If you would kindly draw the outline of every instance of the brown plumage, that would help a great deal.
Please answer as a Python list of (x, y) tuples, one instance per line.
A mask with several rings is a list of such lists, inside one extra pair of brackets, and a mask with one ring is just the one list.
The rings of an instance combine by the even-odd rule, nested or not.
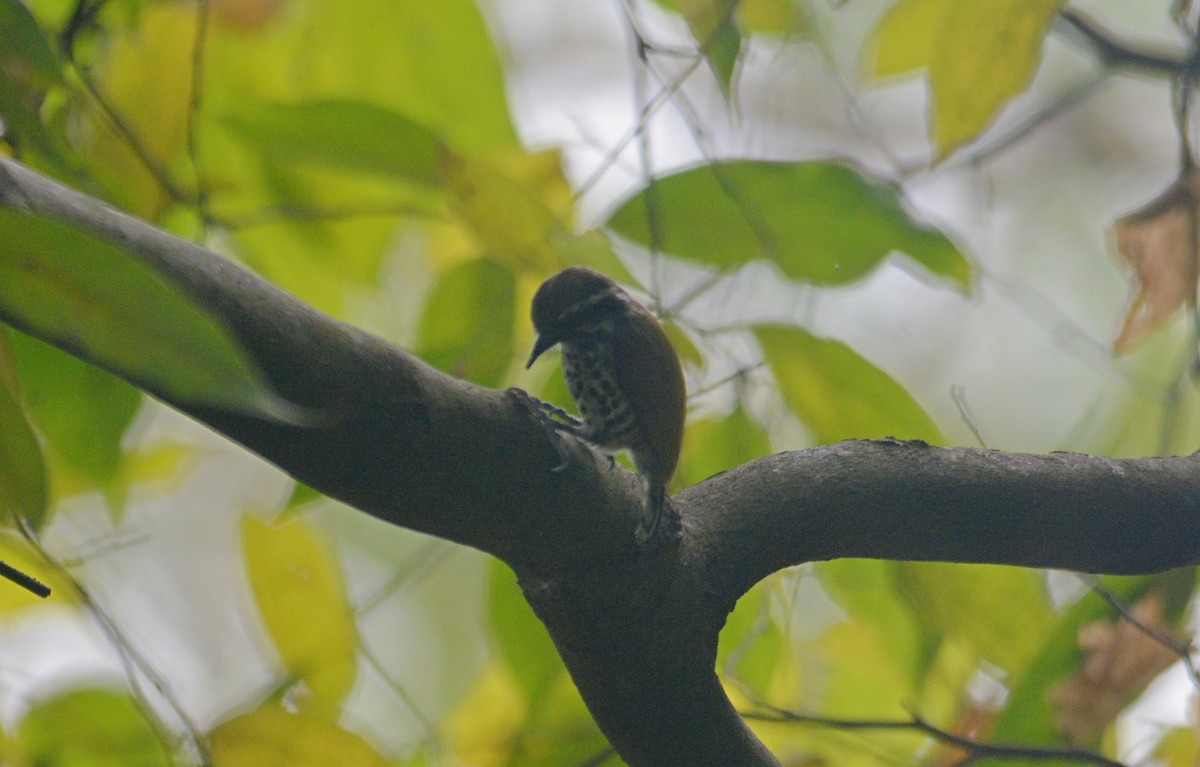
[(545, 281), (533, 298), (532, 317), (538, 337), (527, 366), (556, 344), (561, 344), (564, 378), (580, 410), (581, 422), (579, 426), (557, 426), (609, 451), (626, 449), (647, 486), (647, 497), (637, 537), (641, 543), (653, 536), (666, 503), (665, 488), (678, 463), (685, 417), (686, 391), (680, 363), (662, 327), (651, 314), (604, 274), (581, 267), (571, 267)]

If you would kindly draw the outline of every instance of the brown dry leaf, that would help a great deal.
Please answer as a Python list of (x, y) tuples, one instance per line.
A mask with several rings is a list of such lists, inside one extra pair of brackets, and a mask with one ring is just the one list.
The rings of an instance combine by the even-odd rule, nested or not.
[(1149, 333), (1165, 324), (1184, 302), (1195, 303), (1197, 290), (1198, 206), (1200, 202), (1200, 170), (1192, 169), (1180, 177), (1161, 195), (1143, 209), (1119, 220), (1114, 228), (1118, 253), (1134, 268), (1138, 289), (1113, 348), (1118, 353), (1129, 351)]
[[(1123, 709), (1160, 673), (1179, 658), (1175, 651), (1125, 619), (1114, 623), (1099, 621), (1080, 628), (1077, 641), (1085, 656), (1082, 666), (1074, 676), (1056, 686), (1050, 693), (1050, 701), (1056, 712), (1054, 727), (1075, 743), (1093, 743)], [(1170, 635), (1163, 619), (1163, 605), (1160, 597), (1146, 596), (1129, 610), (1134, 619), (1143, 626)]]

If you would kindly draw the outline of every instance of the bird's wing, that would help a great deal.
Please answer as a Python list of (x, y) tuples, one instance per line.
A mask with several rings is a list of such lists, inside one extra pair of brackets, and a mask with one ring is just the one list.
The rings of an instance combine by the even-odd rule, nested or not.
[(614, 329), (612, 341), (617, 385), (633, 407), (635, 416), (644, 429), (643, 438), (651, 449), (664, 481), (673, 474), (680, 452), (686, 408), (686, 389), (680, 363), (667, 335), (655, 318), (639, 306), (635, 309), (646, 316), (631, 320)]

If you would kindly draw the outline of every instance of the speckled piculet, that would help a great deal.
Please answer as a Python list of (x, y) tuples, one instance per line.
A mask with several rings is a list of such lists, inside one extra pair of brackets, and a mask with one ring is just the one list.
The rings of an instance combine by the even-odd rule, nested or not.
[(671, 513), (665, 490), (678, 462), (685, 419), (686, 390), (680, 363), (667, 336), (656, 319), (607, 276), (587, 268), (571, 267), (548, 279), (535, 294), (532, 305), (532, 321), (538, 336), (526, 368), (551, 347), (561, 343), (564, 378), (582, 416), (578, 424), (554, 425), (606, 451), (628, 450), (647, 491), (642, 519), (635, 536), (640, 544), (653, 537), (665, 508)]

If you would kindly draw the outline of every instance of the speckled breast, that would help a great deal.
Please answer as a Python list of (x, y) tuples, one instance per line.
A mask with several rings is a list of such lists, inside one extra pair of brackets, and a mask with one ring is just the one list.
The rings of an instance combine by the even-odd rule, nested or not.
[(569, 342), (563, 343), (562, 358), (564, 376), (569, 389), (578, 406), (584, 426), (584, 438), (598, 446), (612, 450), (631, 447), (635, 443), (638, 436), (633, 412), (622, 395), (617, 382), (609, 338), (611, 330), (606, 322), (604, 326), (579, 334)]

